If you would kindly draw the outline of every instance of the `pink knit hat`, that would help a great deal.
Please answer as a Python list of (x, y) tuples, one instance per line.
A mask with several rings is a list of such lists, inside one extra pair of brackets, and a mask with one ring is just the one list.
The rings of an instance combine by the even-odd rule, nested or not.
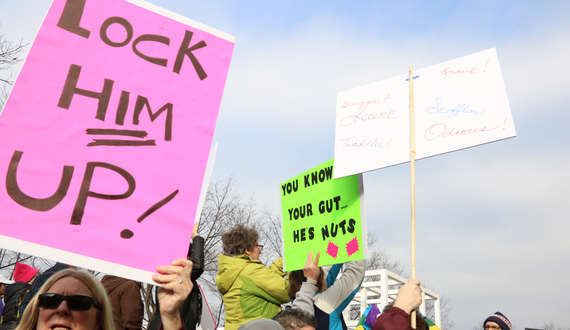
[(13, 277), (15, 281), (20, 282), (27, 282), (31, 280), (38, 272), (38, 269), (36, 269), (28, 265), (20, 263), (17, 263), (15, 268), (14, 275)]

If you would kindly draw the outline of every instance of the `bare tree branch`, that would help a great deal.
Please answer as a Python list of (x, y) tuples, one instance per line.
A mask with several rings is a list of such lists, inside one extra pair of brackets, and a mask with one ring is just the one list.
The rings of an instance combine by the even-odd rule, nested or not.
[[(9, 70), (15, 65), (23, 60), (22, 55), (25, 48), (28, 44), (23, 42), (22, 38), (19, 43), (14, 42), (6, 39), (4, 34), (0, 33), (0, 71)], [(11, 70), (7, 77), (0, 77), (0, 83), (2, 83), (2, 88), (0, 91), (0, 110), (3, 108), (7, 98), (8, 92), (6, 89), (6, 86), (12, 86), (14, 82), (12, 78), (12, 73)]]
[(549, 323), (544, 322), (543, 329), (546, 330), (570, 330), (570, 327), (556, 327), (552, 321)]
[(263, 254), (260, 256), (266, 265), (283, 256), (282, 229), (282, 224), (281, 226), (282, 219), (280, 214), (275, 215), (270, 211), (266, 209), (262, 209), (262, 215), (263, 219), (260, 226), (257, 228), (260, 235), (260, 243), (264, 244)]
[[(242, 194), (238, 192), (238, 187), (234, 178), (231, 176), (225, 180), (219, 180), (211, 182), (208, 189), (198, 228), (198, 232), (204, 239), (204, 274), (198, 279), (198, 283), (204, 287), (209, 300), (215, 300), (209, 304), (213, 306), (213, 315), (217, 315), (218, 323), (223, 323), (224, 311), (222, 300), (222, 296), (219, 292), (215, 283), (215, 277), (218, 271), (218, 255), (223, 252), (221, 237), (223, 234), (237, 224), (243, 224), (247, 225), (260, 223), (254, 198), (251, 196), (245, 200)], [(256, 226), (259, 231), (264, 226)]]

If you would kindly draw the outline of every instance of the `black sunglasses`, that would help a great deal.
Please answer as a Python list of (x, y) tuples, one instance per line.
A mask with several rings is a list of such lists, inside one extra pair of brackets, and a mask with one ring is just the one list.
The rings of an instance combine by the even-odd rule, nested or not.
[(78, 295), (64, 296), (59, 294), (51, 293), (46, 293), (38, 295), (38, 306), (44, 308), (50, 309), (54, 309), (58, 308), (62, 301), (67, 301), (68, 308), (71, 310), (88, 310), (92, 307), (90, 306), (94, 304), (97, 309), (101, 310), (101, 306), (94, 298), (82, 295)]

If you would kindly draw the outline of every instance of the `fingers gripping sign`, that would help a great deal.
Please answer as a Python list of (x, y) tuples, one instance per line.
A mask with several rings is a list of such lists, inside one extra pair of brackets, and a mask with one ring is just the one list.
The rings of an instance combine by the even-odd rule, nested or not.
[(193, 239), (197, 236), (199, 236), (198, 229), (199, 224), (200, 223), (196, 222), (194, 224), (191, 238)]
[(307, 262), (303, 269), (304, 276), (308, 278), (317, 281), (320, 275), (320, 269), (318, 265), (320, 254), (318, 251), (315, 258), (313, 262), (313, 254), (311, 251), (308, 256)]
[(399, 308), (403, 310), (409, 314), (417, 309), (421, 305), (422, 301), (420, 282), (418, 279), (411, 279), (404, 285), (400, 289), (397, 296), (394, 306)]
[(190, 277), (193, 263), (186, 259), (180, 258), (172, 262), (172, 265), (166, 266), (157, 266), (157, 273), (152, 276), (153, 280), (161, 285), (158, 291), (158, 298), (160, 305), (160, 313), (162, 318), (164, 330), (176, 330), (181, 327), (182, 321), (178, 313), (179, 309), (190, 293), (193, 287)]

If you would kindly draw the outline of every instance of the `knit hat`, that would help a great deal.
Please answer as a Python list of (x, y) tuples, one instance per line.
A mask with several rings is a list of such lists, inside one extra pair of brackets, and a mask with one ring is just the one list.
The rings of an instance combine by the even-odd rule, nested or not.
[(0, 274), (0, 283), (5, 284), (13, 284), (14, 282), (15, 281), (9, 280), (5, 277), (6, 276)]
[(23, 282), (25, 283), (29, 281), (38, 273), (38, 269), (36, 269), (28, 265), (20, 263), (17, 263), (15, 269), (14, 273), (14, 277), (13, 277), (16, 282)]
[(502, 330), (511, 330), (512, 328), (511, 322), (501, 313), (500, 312), (496, 312), (495, 314), (489, 317), (484, 321), (484, 325), (488, 322), (494, 322), (498, 324)]

